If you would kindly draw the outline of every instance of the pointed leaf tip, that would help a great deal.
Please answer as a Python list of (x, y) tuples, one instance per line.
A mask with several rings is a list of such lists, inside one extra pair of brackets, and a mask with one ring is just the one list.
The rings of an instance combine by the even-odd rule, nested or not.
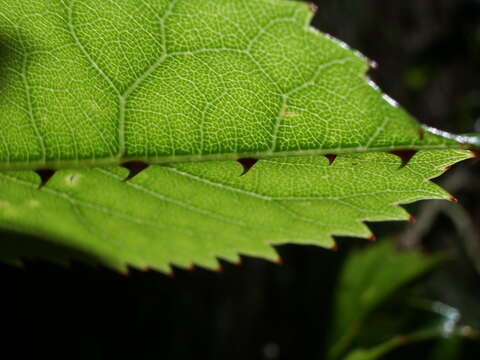
[(130, 161), (132, 162), (127, 162), (120, 165), (129, 171), (129, 172), (128, 176), (122, 181), (126, 182), (130, 180), (136, 176), (150, 166), (151, 165), (147, 163), (142, 161)]
[(35, 173), (40, 177), (41, 181), (38, 187), (39, 190), (45, 186), (53, 176), (54, 175), (56, 171), (52, 169), (38, 169), (40, 170), (35, 170)]
[(407, 149), (405, 150), (398, 150), (390, 151), (390, 154), (394, 155), (400, 158), (402, 162), (399, 168), (401, 169), (402, 168), (406, 166), (417, 152), (419, 151), (415, 150), (411, 150)]
[(240, 176), (243, 176), (248, 173), (253, 166), (258, 162), (258, 159), (256, 158), (241, 158), (236, 160), (239, 163), (243, 166), (243, 171)]

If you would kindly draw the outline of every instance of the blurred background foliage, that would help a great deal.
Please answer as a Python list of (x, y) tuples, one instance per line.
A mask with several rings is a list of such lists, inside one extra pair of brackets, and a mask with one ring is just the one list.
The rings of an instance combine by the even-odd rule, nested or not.
[[(3, 350), (12, 345), (18, 357), (25, 353), (79, 359), (129, 358), (134, 359), (166, 358), (171, 359), (336, 359), (359, 360), (388, 359), (466, 360), (480, 359), (480, 347), (476, 331), (480, 326), (480, 167), (479, 161), (469, 161), (454, 168), (438, 181), (460, 200), (458, 204), (434, 201), (407, 206), (418, 220), (412, 224), (391, 223), (371, 224), (377, 234), (391, 238), (374, 245), (355, 239), (339, 239), (339, 250), (335, 252), (307, 246), (283, 246), (278, 248), (284, 263), (279, 265), (244, 257), (241, 265), (222, 263), (224, 272), (214, 273), (199, 269), (188, 271), (177, 269), (172, 277), (153, 272), (132, 271), (127, 276), (77, 262), (65, 267), (61, 260), (73, 249), (51, 248), (47, 241), (10, 233), (0, 233), (0, 238), (10, 244), (12, 253), (18, 250), (18, 244), (36, 244), (37, 251), (54, 253), (59, 259), (59, 264), (26, 259), (24, 268), (0, 264), (0, 316), (5, 333), (0, 337)], [(341, 39), (380, 65), (368, 75), (423, 123), (457, 133), (480, 131), (480, 0), (317, 0), (319, 9), (314, 21), (316, 27)], [(76, 254), (87, 262), (96, 262), (87, 254)], [(410, 249), (405, 254), (395, 249)]]

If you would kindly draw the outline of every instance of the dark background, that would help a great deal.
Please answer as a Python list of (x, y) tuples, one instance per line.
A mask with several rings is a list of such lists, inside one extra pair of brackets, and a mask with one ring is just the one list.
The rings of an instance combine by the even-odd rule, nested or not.
[[(340, 251), (334, 252), (306, 246), (283, 246), (278, 249), (284, 261), (283, 266), (245, 257), (241, 265), (224, 264), (223, 273), (214, 273), (199, 269), (189, 272), (177, 269), (173, 278), (154, 272), (140, 272), (133, 270), (126, 276), (76, 263), (67, 268), (40, 261), (27, 261), (24, 270), (0, 264), (0, 325), (6, 332), (0, 338), (0, 351), (12, 346), (17, 357), (28, 351), (36, 355), (61, 356), (70, 359), (100, 359), (126, 357), (133, 359), (322, 359), (323, 343), (329, 327), (329, 308), (338, 270), (351, 247), (364, 246), (364, 241), (340, 238)], [(319, 9), (315, 21), (316, 27), (343, 40), (379, 64), (378, 69), (369, 74), (381, 87), (423, 123), (456, 133), (480, 131), (480, 13), (480, 0), (317, 0)], [(444, 211), (435, 201), (409, 207), (425, 225), (412, 228), (406, 233), (406, 224), (373, 225), (377, 235), (394, 234), (399, 245), (422, 248), (428, 251), (448, 250), (456, 259), (430, 277), (427, 283), (430, 295), (460, 309), (467, 323), (480, 327), (480, 253), (478, 249), (480, 239), (479, 162), (470, 161), (451, 170), (449, 177), (441, 179), (459, 199), (461, 205), (451, 205), (455, 210)], [(427, 343), (408, 346), (387, 358), (392, 359), (424, 359), (433, 343)], [(464, 349), (462, 359), (480, 359), (477, 345), (469, 342)]]

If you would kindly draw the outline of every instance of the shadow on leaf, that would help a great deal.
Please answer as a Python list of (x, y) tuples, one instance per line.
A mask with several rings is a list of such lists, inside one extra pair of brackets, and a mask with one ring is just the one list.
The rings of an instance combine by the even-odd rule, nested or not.
[(48, 260), (65, 265), (69, 264), (72, 260), (81, 261), (90, 265), (97, 265), (102, 263), (102, 259), (82, 250), (71, 247), (63, 246), (52, 241), (46, 240), (40, 237), (11, 231), (0, 230), (0, 261), (8, 264), (20, 266), (23, 264), (23, 260)]

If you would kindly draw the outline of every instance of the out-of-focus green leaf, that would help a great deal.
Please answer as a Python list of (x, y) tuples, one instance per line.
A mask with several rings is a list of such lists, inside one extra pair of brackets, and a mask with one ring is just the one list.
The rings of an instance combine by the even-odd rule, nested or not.
[[(341, 273), (334, 304), (334, 309), (332, 329), (330, 340), (331, 347), (329, 354), (331, 358), (338, 358), (348, 347), (353, 339), (362, 329), (363, 322), (368, 314), (380, 305), (395, 292), (410, 282), (432, 269), (440, 260), (441, 256), (426, 256), (416, 252), (398, 252), (391, 241), (382, 241), (377, 245), (363, 251), (352, 254), (347, 260)], [(394, 343), (393, 339), (374, 351), (376, 353), (388, 350)]]
[[(400, 335), (378, 345), (368, 349), (356, 349), (349, 353), (343, 360), (373, 360), (382, 359), (384, 355), (401, 346), (417, 342), (436, 339), (442, 339), (445, 335), (442, 325), (438, 326), (434, 326), (416, 331), (408, 335)], [(467, 327), (459, 327), (454, 329), (454, 330), (445, 341), (454, 340), (458, 345), (458, 341), (463, 338), (471, 338), (476, 337), (476, 333), (471, 329)], [(433, 358), (435, 360), (456, 359), (449, 357)]]

